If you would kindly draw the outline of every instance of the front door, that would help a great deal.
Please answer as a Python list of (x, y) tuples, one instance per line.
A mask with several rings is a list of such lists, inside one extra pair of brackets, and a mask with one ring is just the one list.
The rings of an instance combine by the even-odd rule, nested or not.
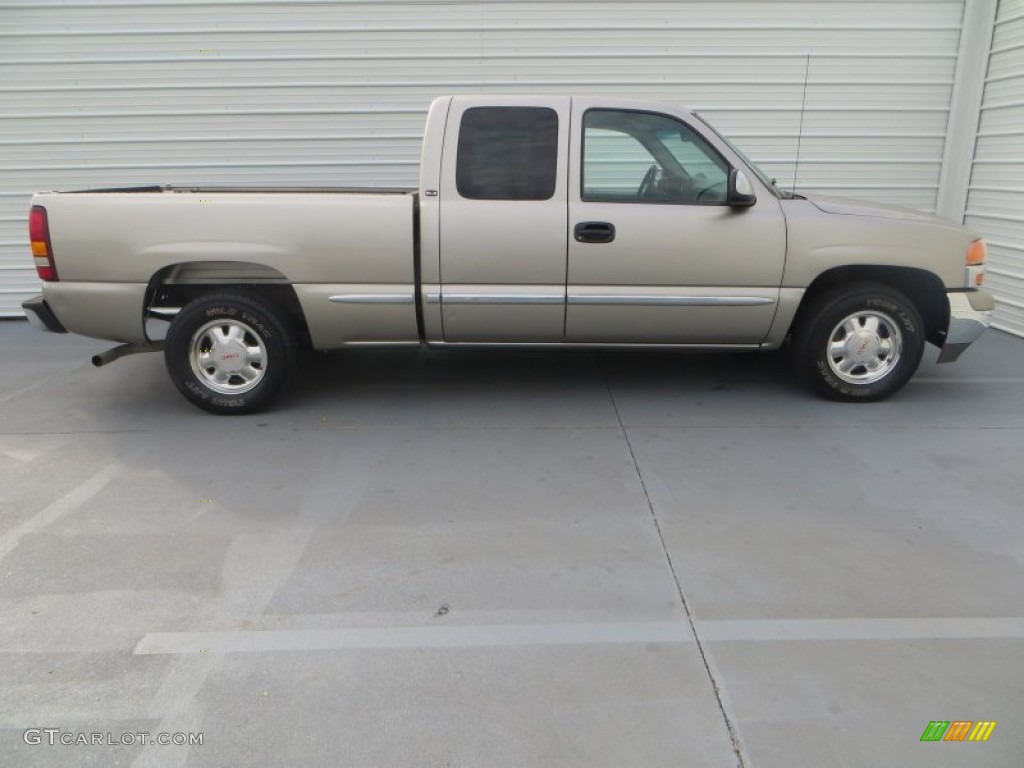
[(761, 187), (756, 204), (749, 208), (732, 208), (725, 203), (731, 162), (698, 131), (677, 117), (652, 112), (604, 109), (575, 100), (573, 108), (574, 142), (571, 152), (571, 177), (578, 182), (569, 194), (568, 261), (568, 299), (565, 341), (671, 344), (758, 345), (767, 334), (775, 314), (785, 255), (785, 222), (778, 199)]
[(563, 339), (565, 318), (568, 134), (571, 102), (566, 98), (465, 99), (457, 97), (452, 100), (445, 131), (440, 192), (440, 268), (443, 333), (446, 342), (558, 342)]

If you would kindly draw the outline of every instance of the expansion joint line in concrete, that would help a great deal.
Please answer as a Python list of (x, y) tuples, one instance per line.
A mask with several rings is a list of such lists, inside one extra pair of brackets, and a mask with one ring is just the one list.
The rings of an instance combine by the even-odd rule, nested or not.
[(628, 433), (623, 421), (607, 374), (599, 355), (595, 355), (595, 359), (606, 387), (619, 427), (628, 449), (656, 531), (683, 608), (695, 640), (696, 646), (710, 683), (719, 709), (729, 736), (732, 747), (736, 756), (738, 768), (743, 768), (747, 766), (736, 728), (728, 712), (723, 699), (719, 683), (710, 665), (704, 644), (698, 632), (694, 618), (666, 542), (651, 498)]

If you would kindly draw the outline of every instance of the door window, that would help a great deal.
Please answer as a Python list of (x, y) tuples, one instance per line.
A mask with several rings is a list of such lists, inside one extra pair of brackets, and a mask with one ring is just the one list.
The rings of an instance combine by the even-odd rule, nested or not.
[(557, 169), (558, 117), (553, 109), (542, 107), (481, 107), (465, 110), (461, 121), (456, 161), (456, 187), (461, 197), (479, 200), (547, 200), (554, 196)]
[(729, 165), (702, 137), (682, 122), (661, 114), (615, 110), (588, 110), (584, 116), (583, 167), (581, 197), (585, 202), (619, 202), (668, 203), (697, 205), (726, 204)]

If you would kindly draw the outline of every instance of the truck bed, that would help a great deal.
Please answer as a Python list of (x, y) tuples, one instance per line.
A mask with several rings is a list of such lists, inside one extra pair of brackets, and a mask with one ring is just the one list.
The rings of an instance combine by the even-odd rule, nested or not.
[(388, 195), (407, 194), (414, 194), (418, 191), (414, 188), (356, 187), (269, 187), (216, 185), (206, 186), (144, 185), (133, 187), (118, 187), (63, 191), (55, 194), (100, 194), (123, 193), (162, 193), (166, 192), (189, 193), (236, 193), (240, 194), (253, 193), (316, 194), (384, 194)]
[[(70, 332), (121, 341), (143, 341), (146, 290), (160, 282), (208, 282), (211, 276), (238, 285), (273, 282), (292, 286), (305, 315), (316, 348), (335, 348), (354, 342), (416, 341), (419, 337), (415, 309), (415, 190), (290, 188), (147, 186), (36, 195), (32, 202), (47, 209), (54, 255), (60, 280), (47, 285), (47, 299)], [(359, 294), (408, 296), (408, 300), (386, 306), (359, 300)]]

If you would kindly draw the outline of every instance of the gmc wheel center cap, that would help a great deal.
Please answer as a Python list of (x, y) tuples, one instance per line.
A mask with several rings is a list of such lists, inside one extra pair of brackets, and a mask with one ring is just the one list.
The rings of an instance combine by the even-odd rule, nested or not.
[(847, 343), (847, 352), (854, 361), (859, 363), (863, 363), (878, 357), (880, 343), (877, 335), (871, 332), (861, 331), (851, 336)]
[(233, 340), (217, 344), (213, 351), (213, 356), (217, 366), (220, 370), (226, 373), (234, 373), (241, 369), (245, 364), (247, 360), (247, 353), (244, 346), (240, 342)]

